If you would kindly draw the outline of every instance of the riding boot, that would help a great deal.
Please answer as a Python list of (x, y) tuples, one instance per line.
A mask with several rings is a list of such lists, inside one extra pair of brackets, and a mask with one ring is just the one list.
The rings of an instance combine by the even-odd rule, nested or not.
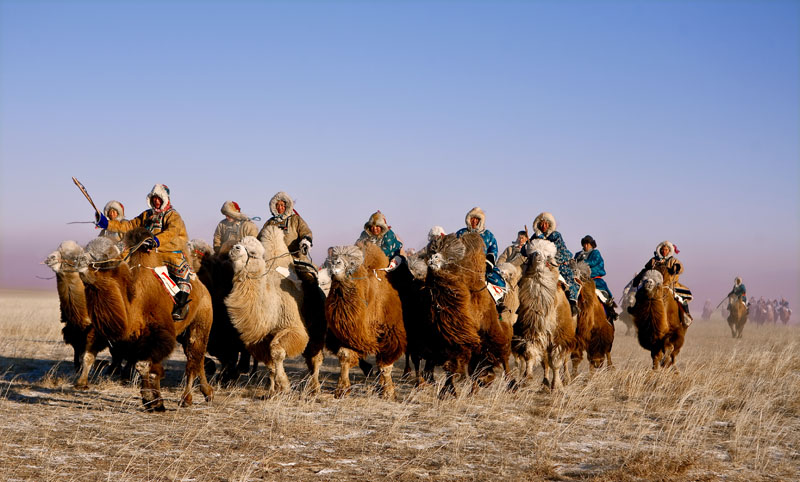
[(172, 311), (172, 317), (174, 321), (180, 321), (184, 319), (188, 313), (189, 308), (188, 304), (190, 300), (189, 297), (189, 293), (185, 291), (180, 291), (174, 296), (175, 304)]
[(681, 306), (682, 306), (683, 310), (682, 323), (688, 328), (691, 324), (693, 320), (693, 319), (689, 312), (688, 302), (684, 301)]

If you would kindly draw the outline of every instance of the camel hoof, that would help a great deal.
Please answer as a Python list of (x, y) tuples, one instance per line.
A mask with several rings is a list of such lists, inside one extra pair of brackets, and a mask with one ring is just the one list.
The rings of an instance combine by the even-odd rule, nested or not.
[(346, 388), (337, 388), (334, 393), (334, 397), (338, 399), (340, 399), (344, 397), (349, 394), (350, 390), (350, 386)]
[(158, 399), (148, 402), (144, 402), (144, 407), (146, 411), (151, 413), (154, 412), (163, 412), (166, 410), (162, 399)]
[(190, 396), (183, 398), (180, 403), (179, 406), (183, 408), (184, 407), (188, 407), (192, 405), (193, 403), (192, 397)]
[(88, 383), (77, 383), (74, 385), (74, 389), (78, 390), (85, 391), (89, 389), (89, 387)]

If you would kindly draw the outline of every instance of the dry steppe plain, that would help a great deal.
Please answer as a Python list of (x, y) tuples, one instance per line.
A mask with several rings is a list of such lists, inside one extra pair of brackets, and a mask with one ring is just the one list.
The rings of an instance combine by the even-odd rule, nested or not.
[(354, 393), (342, 400), (333, 397), (338, 362), (330, 355), (325, 358), (323, 394), (312, 398), (303, 393), (304, 363), (298, 359), (287, 364), (294, 389), (286, 395), (263, 399), (262, 371), (230, 388), (216, 387), (216, 399), (207, 405), (197, 390), (194, 407), (177, 408), (184, 358), (178, 349), (170, 357), (164, 382), (167, 413), (152, 414), (142, 411), (138, 390), (99, 373), (88, 392), (72, 389), (71, 348), (61, 342), (57, 297), (54, 293), (0, 291), (0, 480), (161, 481), (344, 480), (584, 480), (611, 481), (694, 480), (800, 480), (800, 329), (796, 326), (746, 326), (743, 340), (734, 340), (720, 317), (692, 324), (675, 371), (651, 372), (649, 356), (619, 325), (613, 351), (614, 368), (589, 375), (585, 361), (579, 377), (561, 393), (546, 393), (537, 382), (510, 393), (499, 382), (472, 395), (464, 388), (456, 399), (438, 400), (434, 385), (419, 389), (400, 379), (402, 362), (394, 367), (399, 396), (396, 402), (382, 400), (375, 391), (375, 380), (356, 373)]

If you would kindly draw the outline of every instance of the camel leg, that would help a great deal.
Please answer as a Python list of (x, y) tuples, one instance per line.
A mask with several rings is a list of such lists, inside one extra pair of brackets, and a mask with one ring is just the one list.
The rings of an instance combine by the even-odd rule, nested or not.
[(324, 354), (321, 349), (319, 352), (305, 359), (309, 373), (308, 377), (307, 390), (315, 395), (320, 393), (321, 387), (319, 376), (320, 370), (324, 360)]
[(200, 389), (208, 403), (213, 399), (213, 390), (208, 383), (205, 371), (205, 354), (207, 342), (207, 336), (200, 332), (200, 323), (193, 323), (189, 329), (186, 342), (183, 346), (185, 355), (187, 359), (185, 371), (186, 381), (181, 399), (180, 406), (187, 406), (191, 405), (193, 400), (192, 393), (193, 385), (196, 378), (199, 378)]
[[(572, 366), (571, 376), (575, 379), (578, 375), (579, 371), (579, 366), (583, 359), (583, 351), (573, 353), (571, 356)], [(588, 361), (588, 354), (587, 359)]]
[(88, 389), (88, 379), (90, 371), (96, 359), (96, 353), (92, 353), (89, 349), (83, 353), (82, 358), (81, 367), (79, 375), (75, 382), (74, 387), (77, 389)]
[(408, 351), (405, 354), (405, 364), (403, 372), (402, 377), (407, 377), (411, 372), (411, 356)]
[(271, 375), (274, 379), (273, 387), (276, 392), (283, 392), (289, 390), (290, 386), (289, 380), (284, 368), (284, 361), (286, 357), (286, 351), (280, 345), (271, 347), (270, 356), (271, 356), (270, 365)]
[(136, 362), (136, 369), (140, 376), (142, 385), (141, 390), (141, 394), (144, 407), (147, 411), (166, 411), (160, 394), (158, 374), (152, 369), (154, 364), (146, 360)]
[(609, 368), (609, 369), (613, 367), (613, 364), (611, 358), (610, 352), (606, 353), (606, 358), (607, 368)]
[(337, 398), (341, 398), (346, 395), (350, 388), (349, 372), (351, 367), (359, 363), (359, 356), (352, 350), (345, 348), (340, 348), (337, 353), (340, 364), (340, 375), (334, 395)]
[(395, 390), (391, 374), (394, 365), (390, 364), (389, 365), (379, 366), (380, 373), (379, 376), (380, 381), (380, 385), (382, 389), (382, 397), (389, 400), (395, 400)]

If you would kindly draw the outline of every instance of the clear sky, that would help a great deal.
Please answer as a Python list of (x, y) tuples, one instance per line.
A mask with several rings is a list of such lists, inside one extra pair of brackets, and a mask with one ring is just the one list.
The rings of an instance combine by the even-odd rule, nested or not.
[(695, 291), (697, 314), (706, 298), (721, 300), (739, 274), (753, 296), (787, 297), (798, 308), (800, 184), (800, 3), (795, 1), (333, 2), (184, 1), (50, 2), (0, 0), (0, 287), (55, 289), (50, 271), (37, 264), (65, 238), (85, 243), (98, 234), (91, 225), (66, 223), (91, 219), (92, 210), (69, 178), (78, 177), (101, 206), (110, 199), (122, 200), (129, 218), (146, 209), (145, 196), (155, 182), (167, 184), (192, 238), (211, 239), (224, 200), (235, 199), (246, 213), (268, 219), (267, 200), (278, 190), (288, 191), (314, 232), (313, 258), (320, 263), (328, 245), (353, 243), (370, 213), (380, 208), (408, 247), (420, 248), (431, 225), (441, 224), (450, 232), (464, 226), (464, 214), (481, 205), (502, 249), (541, 211), (552, 211), (569, 248), (578, 251), (581, 236), (592, 233), (605, 257), (609, 284), (616, 295), (665, 238), (677, 244), (687, 272), (681, 279)]

